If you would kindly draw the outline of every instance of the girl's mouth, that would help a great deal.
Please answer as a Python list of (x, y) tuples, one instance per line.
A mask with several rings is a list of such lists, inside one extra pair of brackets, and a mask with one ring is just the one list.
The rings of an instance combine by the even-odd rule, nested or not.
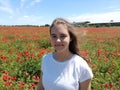
[(55, 46), (65, 46), (62, 44), (55, 44)]

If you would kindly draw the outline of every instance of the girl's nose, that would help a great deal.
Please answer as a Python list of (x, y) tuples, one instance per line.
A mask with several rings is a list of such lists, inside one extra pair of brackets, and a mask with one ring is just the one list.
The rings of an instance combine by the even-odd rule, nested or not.
[(61, 39), (59, 38), (58, 37), (56, 41), (58, 42), (61, 42)]

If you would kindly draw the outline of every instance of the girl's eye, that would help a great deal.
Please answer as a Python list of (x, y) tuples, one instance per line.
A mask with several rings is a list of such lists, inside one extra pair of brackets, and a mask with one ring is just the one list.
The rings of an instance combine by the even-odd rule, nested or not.
[(52, 35), (52, 38), (56, 38), (56, 36), (54, 35)]
[(65, 35), (61, 35), (61, 38), (65, 38), (66, 36)]

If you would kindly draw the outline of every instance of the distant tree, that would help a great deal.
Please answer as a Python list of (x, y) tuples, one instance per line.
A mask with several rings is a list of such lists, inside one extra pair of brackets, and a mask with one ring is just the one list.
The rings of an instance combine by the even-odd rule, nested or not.
[(114, 21), (115, 20), (110, 20), (110, 23), (113, 23)]
[(45, 27), (49, 27), (50, 25), (49, 24), (45, 24)]

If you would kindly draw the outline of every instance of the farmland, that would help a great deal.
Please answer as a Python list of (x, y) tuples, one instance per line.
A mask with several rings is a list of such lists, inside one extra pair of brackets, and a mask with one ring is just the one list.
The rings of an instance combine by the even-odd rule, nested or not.
[[(41, 59), (44, 54), (49, 52), (53, 50), (50, 43), (49, 32), (49, 27), (0, 27), (0, 90), (32, 90), (36, 89), (36, 85), (39, 81), (40, 69), (41, 63)], [(93, 71), (94, 75), (94, 77), (92, 81), (92, 90), (120, 90), (120, 60), (120, 28), (76, 28), (76, 31), (79, 39), (79, 43), (80, 53), (86, 57), (89, 58), (89, 64)]]

